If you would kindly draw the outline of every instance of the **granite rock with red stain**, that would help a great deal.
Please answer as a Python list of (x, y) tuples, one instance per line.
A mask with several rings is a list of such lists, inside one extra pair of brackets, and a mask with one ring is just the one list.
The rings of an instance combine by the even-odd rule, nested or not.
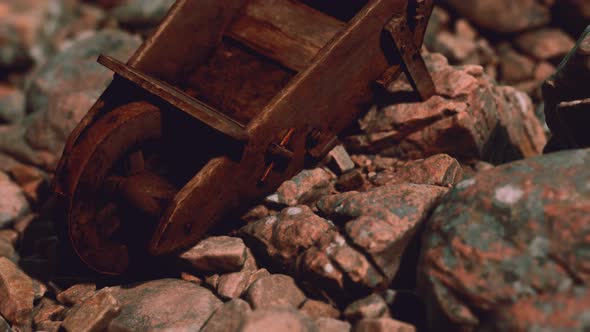
[(461, 182), (446, 197), (433, 213), (423, 237), (423, 246), (419, 270), (419, 288), (428, 308), (428, 321), (431, 327), (462, 331), (473, 331), (485, 326), (501, 331), (560, 330), (566, 325), (572, 330), (585, 330), (589, 323), (580, 308), (588, 309), (587, 284), (590, 280), (590, 274), (587, 266), (590, 228), (590, 150), (570, 150), (520, 161), (498, 167)]
[[(425, 58), (436, 87), (437, 94), (424, 102), (399, 103), (381, 108), (375, 108), (368, 112), (359, 122), (364, 134), (345, 138), (350, 151), (365, 153), (378, 153), (382, 155), (407, 159), (418, 159), (441, 153), (445, 153), (460, 160), (475, 159), (498, 163), (534, 156), (540, 154), (547, 140), (540, 121), (536, 118), (531, 100), (526, 94), (510, 87), (500, 87), (491, 78), (484, 74), (482, 67), (474, 65), (452, 67), (444, 57), (439, 54), (428, 54)], [(392, 90), (397, 93), (412, 91), (411, 85), (401, 79)]]
[(324, 197), (317, 204), (320, 211), (339, 223), (342, 221), (346, 222), (345, 231), (352, 240), (357, 248), (361, 249), (371, 257), (385, 276), (387, 280), (392, 281), (398, 271), (402, 255), (415, 234), (418, 228), (448, 189), (437, 186), (409, 184), (396, 184), (376, 188), (360, 193), (351, 192)]
[(266, 202), (270, 204), (287, 205), (292, 206), (300, 204), (307, 204), (327, 193), (333, 176), (322, 168), (314, 168), (316, 169), (303, 170), (291, 179), (286, 181), (279, 187), (275, 193), (266, 197)]
[(324, 234), (332, 228), (331, 222), (314, 214), (308, 206), (301, 205), (299, 206), (294, 206), (283, 209), (278, 215), (270, 216), (254, 222), (252, 222), (240, 229), (240, 234), (245, 238), (248, 243), (252, 243), (251, 247), (255, 250), (262, 251), (264, 254), (269, 256), (280, 265), (289, 266), (293, 264), (299, 254), (309, 248)]
[(121, 313), (109, 324), (108, 331), (163, 331), (180, 330), (185, 331), (200, 330), (216, 309), (222, 305), (221, 301), (208, 290), (193, 283), (175, 279), (161, 279), (138, 284), (113, 287), (111, 292), (121, 306)]

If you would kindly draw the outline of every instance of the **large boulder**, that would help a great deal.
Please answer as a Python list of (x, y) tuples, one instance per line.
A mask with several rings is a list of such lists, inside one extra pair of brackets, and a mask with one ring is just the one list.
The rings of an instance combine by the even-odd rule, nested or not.
[(580, 331), (590, 328), (590, 322), (587, 318), (590, 275), (588, 267), (588, 250), (590, 243), (590, 150), (573, 150), (546, 155), (501, 166), (459, 183), (435, 210), (426, 227), (419, 269), (419, 289), (427, 304), (429, 325), (437, 330), (470, 331), (481, 330), (508, 331), (554, 330)]
[[(437, 94), (424, 102), (412, 102), (398, 103), (369, 111), (359, 123), (364, 135), (351, 136), (346, 139), (350, 149), (356, 152), (377, 153), (388, 156), (412, 159), (423, 158), (439, 153), (445, 153), (461, 160), (475, 159), (498, 163), (515, 160), (540, 154), (546, 142), (546, 137), (540, 122), (535, 116), (532, 101), (526, 94), (511, 87), (498, 86), (495, 81), (484, 74), (482, 67), (473, 65), (455, 67), (449, 66), (447, 60), (439, 54), (427, 54), (425, 58), (436, 87)], [(391, 90), (395, 94), (406, 94), (412, 91), (411, 85), (403, 80), (399, 80)]]

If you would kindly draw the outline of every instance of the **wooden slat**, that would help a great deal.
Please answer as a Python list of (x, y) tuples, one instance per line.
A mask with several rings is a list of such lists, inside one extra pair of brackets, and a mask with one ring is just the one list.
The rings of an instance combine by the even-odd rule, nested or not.
[(232, 38), (237, 40), (259, 53), (268, 57), (295, 71), (300, 71), (306, 68), (318, 51), (330, 41), (346, 24), (332, 17), (296, 1), (290, 0), (252, 0), (247, 5), (242, 16), (238, 17), (229, 29), (227, 34)]
[(113, 71), (120, 76), (135, 83), (147, 91), (161, 98), (175, 107), (201, 121), (222, 133), (239, 141), (248, 141), (248, 134), (242, 125), (211, 107), (185, 94), (176, 88), (166, 83), (153, 78), (110, 57), (100, 55), (98, 62)]
[(129, 65), (155, 78), (174, 84), (186, 69), (204, 63), (212, 51), (216, 47), (228, 26), (247, 0), (177, 0), (163, 21), (152, 34), (141, 46), (129, 60)]

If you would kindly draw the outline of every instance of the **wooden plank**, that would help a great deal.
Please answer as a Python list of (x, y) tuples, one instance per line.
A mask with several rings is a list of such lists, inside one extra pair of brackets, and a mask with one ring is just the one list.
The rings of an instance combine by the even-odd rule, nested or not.
[[(429, 73), (424, 60), (420, 52), (421, 45), (416, 45), (414, 35), (410, 30), (406, 17), (403, 16), (394, 18), (386, 25), (385, 29), (389, 34), (391, 41), (395, 44), (401, 58), (407, 75), (408, 80), (413, 87), (424, 101), (427, 100), (435, 94), (435, 86), (432, 78)], [(395, 82), (390, 80), (389, 85)]]
[(301, 71), (305, 69), (321, 48), (325, 46), (335, 35), (345, 27), (345, 23), (294, 0), (253, 0), (245, 7), (244, 14), (237, 18), (228, 30), (228, 36), (241, 42), (257, 52), (270, 58), (295, 71)]
[(173, 84), (187, 69), (203, 63), (220, 41), (224, 31), (247, 0), (177, 0), (164, 20), (152, 34), (135, 53), (128, 62), (130, 66), (163, 81)]
[(178, 89), (166, 83), (153, 78), (108, 56), (100, 56), (98, 62), (113, 71), (118, 75), (136, 84), (147, 91), (161, 98), (175, 107), (201, 121), (222, 133), (238, 141), (248, 141), (248, 134), (245, 130), (244, 126), (209, 106), (185, 94)]

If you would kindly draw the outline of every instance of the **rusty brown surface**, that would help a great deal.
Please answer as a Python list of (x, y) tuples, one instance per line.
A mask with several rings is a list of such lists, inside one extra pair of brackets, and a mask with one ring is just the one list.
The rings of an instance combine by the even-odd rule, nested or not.
[[(69, 230), (74, 249), (86, 264), (102, 273), (120, 274), (132, 267), (139, 256), (171, 253), (194, 244), (218, 221), (232, 210), (239, 210), (272, 191), (303, 168), (307, 161), (321, 159), (337, 142), (337, 135), (365, 110), (372, 98), (374, 81), (384, 75), (392, 81), (404, 69), (422, 97), (427, 98), (432, 81), (418, 52), (432, 7), (432, 1), (370, 0), (347, 21), (305, 3), (291, 0), (275, 0), (269, 8), (261, 8), (259, 0), (226, 2), (179, 0), (161, 25), (126, 65), (102, 56), (99, 61), (115, 72), (115, 80), (70, 136), (57, 172), (54, 189), (66, 201)], [(388, 30), (391, 37), (388, 42), (397, 46), (399, 54), (392, 56), (391, 49), (384, 49), (382, 36), (385, 28), (396, 22), (404, 24)], [(262, 30), (266, 33), (254, 37), (247, 31)], [(301, 58), (293, 52), (302, 43)], [(281, 14), (273, 16), (268, 10)], [(402, 49), (409, 49), (408, 57)]]

